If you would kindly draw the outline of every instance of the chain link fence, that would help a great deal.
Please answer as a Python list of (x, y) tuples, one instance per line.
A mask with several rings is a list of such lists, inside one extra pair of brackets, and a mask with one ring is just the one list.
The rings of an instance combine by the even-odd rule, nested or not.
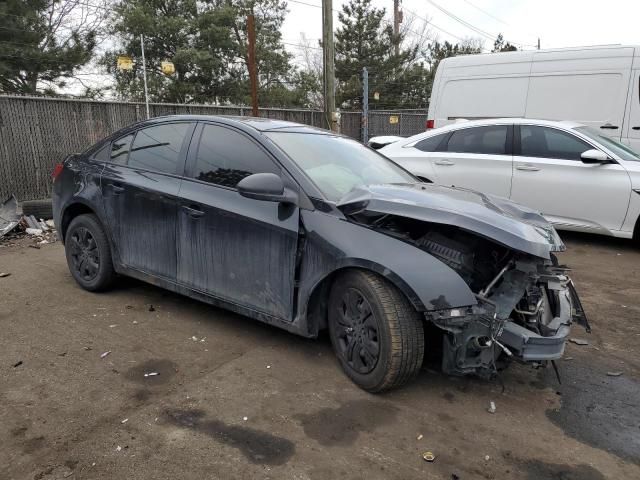
[[(141, 103), (131, 103), (38, 97), (0, 96), (0, 203), (13, 193), (20, 200), (47, 198), (51, 195), (51, 173), (55, 164), (63, 160), (68, 154), (82, 151), (91, 145), (121, 128), (145, 118), (145, 106)], [(413, 112), (371, 112), (369, 116), (370, 136), (381, 135), (396, 135), (407, 136), (423, 131), (426, 115)], [(168, 104), (150, 104), (151, 117), (176, 114), (230, 115), (243, 116), (252, 114), (250, 107)], [(322, 128), (325, 124), (323, 112), (312, 110), (260, 108), (260, 116), (306, 124)], [(361, 141), (362, 135), (362, 112), (343, 112), (341, 119), (341, 132)]]

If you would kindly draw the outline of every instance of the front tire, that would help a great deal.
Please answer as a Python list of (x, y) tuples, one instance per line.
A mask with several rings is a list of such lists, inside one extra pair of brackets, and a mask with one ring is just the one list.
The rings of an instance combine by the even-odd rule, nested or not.
[(404, 384), (416, 375), (421, 367), (424, 355), (424, 337), (423, 320), (405, 296), (394, 286), (384, 279), (372, 273), (358, 270), (350, 270), (338, 278), (332, 288), (329, 299), (329, 326), (331, 341), (335, 352), (343, 369), (352, 381), (365, 390), (374, 393), (396, 388)]
[(99, 291), (107, 289), (112, 283), (115, 277), (110, 248), (107, 237), (97, 217), (92, 214), (84, 214), (76, 217), (71, 221), (65, 236), (65, 253), (69, 269), (76, 282), (84, 289), (90, 291)]

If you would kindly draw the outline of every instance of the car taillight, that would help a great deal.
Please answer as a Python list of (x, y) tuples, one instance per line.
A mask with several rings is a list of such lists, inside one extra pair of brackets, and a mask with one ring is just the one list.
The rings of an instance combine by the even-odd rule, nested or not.
[(429, 118), (426, 122), (426, 129), (431, 129), (435, 128), (435, 124), (434, 120), (430, 119)]
[(52, 173), (52, 178), (54, 182), (56, 179), (62, 172), (64, 168), (64, 164), (62, 163), (57, 163)]

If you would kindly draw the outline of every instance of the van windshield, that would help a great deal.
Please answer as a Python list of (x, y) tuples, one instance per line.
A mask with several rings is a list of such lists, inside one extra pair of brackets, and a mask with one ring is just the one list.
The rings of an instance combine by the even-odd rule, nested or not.
[(582, 126), (584, 127), (577, 127), (575, 130), (595, 141), (601, 144), (612, 151), (623, 160), (628, 161), (640, 161), (640, 154), (637, 153), (628, 146), (609, 136), (605, 135), (590, 127)]

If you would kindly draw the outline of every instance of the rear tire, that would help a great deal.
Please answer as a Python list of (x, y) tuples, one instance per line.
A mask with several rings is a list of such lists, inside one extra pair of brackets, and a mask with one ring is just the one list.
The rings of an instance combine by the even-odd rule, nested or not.
[(403, 294), (394, 286), (384, 279), (372, 273), (359, 270), (351, 270), (338, 277), (333, 286), (329, 298), (329, 328), (332, 345), (342, 367), (351, 380), (364, 390), (374, 393), (396, 388), (406, 383), (418, 373), (422, 365), (424, 354), (424, 338), (423, 319)]
[(84, 214), (76, 217), (71, 221), (65, 236), (65, 252), (69, 269), (76, 282), (84, 289), (90, 291), (101, 291), (106, 289), (112, 284), (115, 277), (109, 242), (100, 222), (94, 214)]

